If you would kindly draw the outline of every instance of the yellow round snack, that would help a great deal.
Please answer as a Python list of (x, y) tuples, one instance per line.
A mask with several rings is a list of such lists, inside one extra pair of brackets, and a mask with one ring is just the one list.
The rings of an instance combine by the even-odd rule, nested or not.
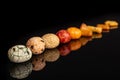
[(102, 28), (100, 27), (88, 26), (86, 26), (94, 32), (97, 33), (102, 33)]
[(116, 21), (111, 20), (107, 20), (106, 22), (105, 20), (105, 24), (110, 26), (111, 27), (117, 27), (118, 26), (118, 22)]
[(109, 30), (110, 29), (109, 25), (103, 24), (97, 24), (97, 28), (98, 27), (102, 28), (102, 30)]

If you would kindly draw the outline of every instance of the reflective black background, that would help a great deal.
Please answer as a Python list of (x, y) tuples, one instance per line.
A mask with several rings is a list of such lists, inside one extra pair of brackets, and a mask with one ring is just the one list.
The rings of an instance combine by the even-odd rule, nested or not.
[[(106, 5), (104, 4), (103, 8), (98, 6), (102, 4), (97, 5), (93, 6), (87, 5), (90, 7), (85, 7), (83, 5), (74, 7), (65, 5), (67, 6), (62, 7), (60, 6), (55, 8), (55, 6), (53, 7), (49, 7), (36, 9), (32, 9), (32, 11), (27, 9), (25, 10), (21, 10), (20, 8), (14, 9), (8, 9), (3, 20), (4, 24), (2, 29), (1, 30), (1, 54), (0, 58), (1, 66), (0, 71), (2, 75), (1, 77), (6, 78), (8, 79), (6, 80), (13, 80), (13, 78), (9, 76), (9, 72), (8, 70), (9, 66), (8, 64), (10, 63), (7, 57), (7, 52), (9, 48), (17, 44), (25, 44), (28, 39), (33, 36), (41, 36), (46, 33), (50, 32), (55, 33), (59, 30), (62, 29), (66, 29), (71, 26), (74, 26), (79, 27), (82, 22), (87, 23), (85, 24), (95, 25), (99, 23), (103, 23), (106, 20), (115, 20), (119, 22), (120, 24), (120, 13), (118, 10), (118, 5), (111, 5), (113, 4)], [(40, 80), (38, 79), (63, 78), (61, 79), (68, 78), (75, 78), (86, 77), (90, 76), (91, 77), (95, 77), (100, 76), (98, 77), (104, 76), (109, 77), (114, 76), (114, 77), (119, 75), (120, 73), (120, 56), (119, 52), (120, 46), (120, 25), (119, 28), (114, 30), (110, 30), (110, 32), (102, 34), (102, 38), (100, 39), (92, 39), (94, 40), (88, 42), (85, 46), (82, 47), (78, 50), (72, 52), (68, 55), (64, 57), (61, 57), (56, 61), (52, 63), (47, 63), (46, 67), (42, 70), (37, 72), (34, 71), (26, 78), (23, 80), (29, 80), (33, 79)]]

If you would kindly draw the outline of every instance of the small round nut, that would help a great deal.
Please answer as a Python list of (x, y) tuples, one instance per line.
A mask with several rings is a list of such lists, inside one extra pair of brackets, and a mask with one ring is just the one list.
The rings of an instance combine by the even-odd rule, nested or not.
[(55, 48), (60, 44), (60, 40), (59, 40), (58, 36), (52, 33), (48, 33), (42, 36), (42, 37), (45, 42), (45, 47), (49, 49)]

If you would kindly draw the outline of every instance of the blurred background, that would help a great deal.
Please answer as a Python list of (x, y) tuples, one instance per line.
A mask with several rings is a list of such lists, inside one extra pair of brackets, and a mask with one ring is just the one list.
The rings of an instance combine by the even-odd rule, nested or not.
[[(119, 7), (119, 3), (118, 5), (116, 1), (112, 2), (93, 1), (95, 2), (89, 1), (83, 1), (77, 2), (73, 1), (67, 2), (61, 2), (57, 1), (53, 3), (51, 2), (40, 2), (37, 4), (27, 4), (27, 6), (24, 2), (22, 5), (16, 4), (13, 5), (8, 3), (9, 4), (5, 4), (4, 8), (2, 8), (2, 22), (0, 22), (4, 25), (2, 25), (0, 31), (2, 39), (1, 37), (2, 45), (6, 47), (7, 43), (13, 42), (13, 44), (15, 40), (20, 38), (27, 34), (36, 32), (37, 31), (41, 30), (41, 33), (43, 29), (50, 31), (49, 30), (50, 28), (54, 28), (52, 29), (58, 28), (55, 26), (59, 26), (63, 28), (62, 26), (66, 24), (74, 23), (75, 22), (79, 22), (80, 24), (84, 22), (101, 16), (113, 14), (114, 15), (118, 15), (120, 14)], [(6, 51), (9, 46), (8, 46), (5, 51)]]
[[(2, 13), (3, 13), (3, 19), (2, 21), (4, 25), (3, 26), (4, 30), (0, 29), (5, 33), (0, 32), (3, 34), (7, 37), (3, 37), (8, 39), (8, 35), (10, 35), (14, 37), (14, 38), (18, 36), (23, 35), (29, 32), (34, 32), (34, 30), (38, 30), (39, 29), (52, 27), (55, 28), (52, 26), (57, 26), (59, 25), (68, 23), (73, 22), (79, 21), (84, 22), (86, 20), (87, 20), (98, 17), (99, 16), (110, 14), (119, 14), (119, 8), (118, 10), (119, 4), (118, 6), (117, 2), (108, 2), (95, 1), (97, 2), (88, 1), (72, 2), (74, 1), (68, 2), (59, 2), (59, 1), (54, 3), (50, 2), (44, 3), (40, 2), (38, 6), (38, 4), (28, 4), (28, 6), (24, 4), (23, 6), (18, 4), (7, 6)], [(9, 37), (10, 40), (12, 38), (10, 37)]]

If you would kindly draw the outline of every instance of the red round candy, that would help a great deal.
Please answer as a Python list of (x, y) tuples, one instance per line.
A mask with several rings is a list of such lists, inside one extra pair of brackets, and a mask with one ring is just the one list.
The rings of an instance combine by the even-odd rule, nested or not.
[(68, 30), (59, 30), (56, 34), (59, 38), (61, 43), (67, 43), (71, 40), (71, 36), (70, 35), (67, 31)]

